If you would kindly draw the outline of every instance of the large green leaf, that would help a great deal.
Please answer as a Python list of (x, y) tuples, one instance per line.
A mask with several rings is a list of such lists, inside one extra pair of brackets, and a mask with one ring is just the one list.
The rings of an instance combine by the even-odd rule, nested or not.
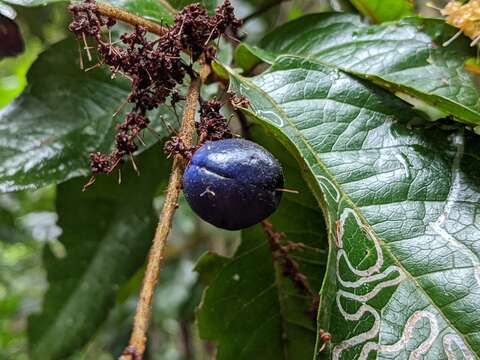
[(378, 359), (439, 359), (456, 358), (477, 359), (480, 352), (480, 177), (479, 141), (475, 136), (462, 130), (444, 131), (437, 128), (411, 128), (419, 115), (407, 105), (383, 90), (331, 67), (292, 56), (281, 56), (266, 73), (250, 79), (231, 72), (231, 87), (251, 100), (251, 109), (245, 111), (277, 136), (307, 169), (304, 173), (325, 214), (329, 235), (329, 260), (322, 290), (318, 326), (332, 333), (332, 342), (327, 352), (333, 359), (366, 359), (374, 356)]
[(413, 0), (350, 0), (353, 5), (364, 15), (370, 17), (374, 22), (379, 23), (386, 21), (396, 20), (409, 15), (413, 15)]
[[(48, 184), (61, 182), (76, 176), (89, 174), (88, 157), (91, 151), (110, 151), (115, 139), (115, 125), (123, 120), (122, 112), (115, 119), (112, 115), (125, 101), (128, 94), (129, 85), (125, 80), (112, 80), (105, 69), (96, 69), (86, 72), (79, 69), (79, 53), (75, 42), (71, 37), (51, 47), (41, 54), (28, 73), (28, 86), (25, 92), (11, 104), (0, 111), (0, 192), (37, 188)], [(162, 136), (166, 136), (167, 132), (160, 117), (164, 114), (175, 126), (176, 122), (169, 108), (163, 106), (159, 112), (151, 115), (152, 127)], [(158, 139), (146, 130), (146, 143), (151, 145)], [(130, 108), (127, 104), (124, 109)]]
[[(126, 10), (137, 15), (142, 16), (161, 23), (169, 24), (173, 22), (174, 11), (168, 4), (168, 0), (161, 0), (157, 1), (153, 0), (104, 0), (106, 1), (101, 1)], [(29, 7), (45, 6), (51, 3), (63, 2), (67, 4), (70, 1), (64, 0), (0, 0), (0, 5), (4, 2), (8, 4)]]
[(44, 251), (44, 262), (48, 275), (49, 288), (44, 300), (42, 313), (31, 317), (29, 323), (29, 335), (32, 359), (63, 359), (85, 344), (95, 333), (97, 328), (107, 316), (114, 303), (117, 290), (143, 263), (153, 235), (156, 218), (152, 205), (154, 193), (160, 182), (168, 178), (168, 162), (158, 160), (163, 156), (161, 148), (157, 145), (139, 157), (138, 162), (144, 171), (139, 178), (131, 168), (123, 170), (122, 184), (117, 184), (117, 178), (101, 176), (94, 185), (85, 192), (81, 191), (85, 178), (75, 179), (60, 185), (58, 189), (56, 205), (59, 216), (58, 224), (64, 230), (59, 240), (67, 250), (65, 258), (56, 258), (48, 248)]
[(453, 36), (457, 30), (437, 19), (408, 18), (395, 23), (387, 23), (380, 25), (366, 25), (357, 15), (343, 14), (313, 14), (301, 18), (281, 26), (263, 39), (259, 48), (251, 47), (245, 44), (238, 49), (237, 60), (243, 67), (250, 67), (261, 59), (270, 63), (280, 54), (291, 54), (333, 65), (350, 73), (369, 80), (410, 101), (417, 106), (434, 110), (434, 118), (450, 115), (467, 124), (480, 125), (480, 91), (475, 83), (475, 76), (464, 70), (464, 63), (474, 50), (465, 38), (459, 39), (447, 47), (442, 47), (442, 43)]
[[(197, 320), (201, 336), (206, 339), (215, 340), (218, 344), (217, 360), (231, 359), (292, 359), (297, 360), (310, 359), (314, 349), (315, 339), (314, 319), (307, 312), (312, 309), (312, 297), (295, 288), (291, 280), (283, 275), (281, 266), (272, 260), (272, 252), (261, 225), (243, 231), (242, 243), (233, 258), (224, 258), (214, 254), (203, 255), (196, 268), (207, 282), (208, 286), (197, 314)], [(291, 251), (292, 258), (300, 264), (300, 269), (308, 278), (315, 294), (320, 288), (326, 261), (326, 236), (322, 215), (314, 199), (301, 177), (299, 168), (295, 161), (284, 148), (264, 133), (256, 132), (255, 138), (262, 139), (262, 144), (277, 155), (285, 171), (286, 187), (300, 191), (299, 195), (285, 194), (279, 209), (270, 219), (277, 231), (285, 232), (287, 241), (304, 243), (307, 247), (302, 251)]]

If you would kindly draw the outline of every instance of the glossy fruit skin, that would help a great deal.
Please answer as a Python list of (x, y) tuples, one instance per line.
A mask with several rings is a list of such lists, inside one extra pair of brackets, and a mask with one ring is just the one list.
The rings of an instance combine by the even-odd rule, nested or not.
[(269, 152), (259, 145), (245, 139), (226, 139), (224, 140), (206, 142), (202, 147), (195, 152), (184, 174), (183, 181), (183, 190), (186, 198), (192, 209), (204, 220), (220, 228), (231, 230), (239, 230), (253, 225), (266, 218), (274, 212), (280, 203), (282, 192), (275, 190), (283, 187), (283, 172), (280, 164)]

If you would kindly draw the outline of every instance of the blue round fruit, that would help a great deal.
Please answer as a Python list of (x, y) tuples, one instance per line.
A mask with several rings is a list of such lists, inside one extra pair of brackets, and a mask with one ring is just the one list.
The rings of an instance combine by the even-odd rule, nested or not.
[(242, 229), (254, 225), (271, 215), (277, 208), (283, 192), (276, 190), (283, 187), (283, 172), (280, 164), (266, 149), (250, 141), (242, 139), (228, 139), (207, 142), (195, 152), (184, 174), (183, 181), (183, 190), (186, 198), (192, 209), (204, 220), (220, 228), (231, 230)]

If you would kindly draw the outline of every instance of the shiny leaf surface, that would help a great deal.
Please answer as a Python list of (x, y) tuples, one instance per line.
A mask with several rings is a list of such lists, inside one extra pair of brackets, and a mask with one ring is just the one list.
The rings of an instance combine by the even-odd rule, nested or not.
[(291, 54), (333, 65), (345, 71), (373, 82), (420, 107), (430, 109), (434, 119), (450, 115), (467, 124), (480, 125), (480, 91), (475, 82), (475, 76), (464, 69), (464, 63), (474, 50), (470, 47), (468, 39), (460, 38), (447, 47), (441, 45), (453, 36), (457, 31), (440, 20), (432, 19), (408, 18), (395, 23), (388, 23), (380, 25), (366, 25), (357, 15), (343, 14), (312, 14), (283, 25), (265, 37), (260, 45), (260, 49), (244, 45), (240, 47), (237, 53), (237, 59), (240, 65), (250, 66), (260, 59), (270, 63), (280, 54)]
[[(480, 352), (480, 220), (479, 216), (480, 178), (479, 141), (473, 134), (464, 132), (461, 127), (448, 131), (437, 128), (412, 127), (411, 121), (417, 121), (420, 115), (388, 92), (331, 67), (292, 56), (281, 56), (268, 71), (254, 78), (246, 78), (231, 72), (231, 87), (251, 100), (251, 109), (246, 111), (252, 118), (262, 124), (284, 144), (306, 168), (305, 176), (323, 209), (329, 233), (329, 260), (322, 290), (318, 327), (332, 333), (332, 341), (325, 352), (315, 354), (320, 358), (345, 359), (397, 359), (410, 358), (437, 359), (458, 358), (477, 359)], [(318, 340), (317, 351), (323, 345)]]
[[(168, 0), (153, 1), (155, 0), (107, 0), (105, 1), (99, 0), (99, 2), (104, 2), (126, 10), (139, 16), (143, 16), (155, 21), (168, 24), (173, 22), (173, 13), (172, 9), (168, 4)], [(61, 2), (68, 3), (68, 1), (62, 0), (2, 0), (6, 3), (19, 6), (30, 7), (44, 6), (51, 3)]]
[[(122, 112), (115, 117), (111, 115), (125, 103), (129, 90), (129, 84), (122, 80), (112, 80), (108, 72), (102, 68), (84, 72), (79, 68), (79, 54), (75, 41), (70, 38), (51, 47), (41, 54), (28, 73), (29, 85), (23, 94), (0, 112), (0, 192), (37, 188), (48, 184), (61, 182), (77, 176), (89, 174), (88, 156), (91, 151), (110, 151), (115, 139), (115, 125), (123, 120)], [(164, 107), (159, 112), (151, 114), (152, 126), (160, 136), (166, 136), (168, 132), (163, 125), (162, 116), (166, 116), (177, 124), (168, 108)], [(149, 145), (154, 144), (158, 139), (147, 131), (145, 142)], [(130, 108), (127, 104), (124, 109)]]

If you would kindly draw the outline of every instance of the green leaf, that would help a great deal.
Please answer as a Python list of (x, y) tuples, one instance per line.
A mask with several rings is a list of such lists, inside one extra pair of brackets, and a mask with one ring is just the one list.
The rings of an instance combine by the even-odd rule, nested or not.
[(374, 22), (379, 23), (387, 21), (397, 20), (413, 14), (413, 0), (351, 0), (351, 2), (358, 10), (362, 14), (371, 18)]
[[(0, 111), (0, 192), (37, 188), (48, 184), (61, 182), (77, 176), (89, 174), (88, 157), (91, 151), (111, 151), (115, 138), (115, 125), (123, 120), (122, 112), (114, 118), (112, 114), (124, 104), (129, 92), (129, 84), (119, 79), (113, 81), (108, 72), (102, 68), (85, 72), (79, 69), (79, 53), (75, 42), (71, 37), (51, 47), (41, 54), (28, 73), (28, 86), (25, 92), (11, 104)], [(167, 136), (167, 130), (163, 127), (162, 116), (175, 119), (168, 107), (162, 107), (158, 112), (148, 115), (152, 122), (151, 127), (162, 136)], [(150, 146), (159, 140), (147, 130), (145, 143)], [(127, 104), (124, 109), (130, 108)]]
[(16, 223), (17, 219), (15, 215), (11, 210), (3, 206), (0, 202), (0, 242), (12, 243), (20, 241), (27, 237), (23, 230), (18, 227)]
[[(169, 0), (170, 4), (177, 9), (181, 9), (190, 4), (195, 3), (199, 3), (203, 5), (209, 12), (211, 14), (214, 12), (217, 5), (217, 0), (202, 0), (198, 1), (194, 0)], [(224, 1), (220, 1), (221, 4)]]
[[(174, 13), (174, 9), (169, 4), (167, 0), (107, 0), (98, 2), (104, 2), (120, 8), (127, 10), (132, 13), (161, 23), (168, 24), (173, 23)], [(69, 1), (63, 0), (1, 0), (5, 3), (15, 5), (27, 7), (31, 7), (44, 6), (50, 4), (50, 3), (63, 2), (67, 3)]]
[[(241, 246), (231, 259), (208, 253), (201, 258), (196, 268), (208, 285), (197, 313), (197, 320), (201, 338), (215, 340), (218, 344), (217, 359), (292, 359), (299, 360), (311, 358), (315, 341), (314, 319), (307, 312), (312, 309), (312, 297), (296, 288), (291, 280), (283, 275), (281, 266), (272, 260), (272, 254), (262, 226), (258, 225), (243, 231)], [(262, 139), (262, 144), (277, 155), (284, 168), (287, 188), (299, 190), (300, 194), (285, 194), (280, 207), (270, 219), (277, 231), (285, 232), (287, 241), (305, 243), (306, 249), (293, 251), (289, 254), (300, 266), (300, 270), (309, 279), (312, 290), (316, 293), (320, 287), (326, 259), (326, 237), (322, 216), (315, 200), (302, 179), (296, 161), (274, 139), (266, 137), (264, 132), (256, 132), (253, 139)]]
[(329, 260), (322, 290), (318, 327), (332, 333), (332, 343), (322, 355), (337, 359), (402, 359), (420, 357), (433, 360), (451, 358), (477, 359), (480, 352), (480, 195), (480, 163), (478, 138), (459, 127), (452, 131), (411, 127), (418, 114), (391, 94), (334, 68), (292, 56), (281, 56), (266, 73), (250, 79), (231, 72), (231, 87), (251, 101), (251, 110), (244, 110), (255, 120), (262, 124), (288, 148), (306, 169), (304, 174), (323, 209), (329, 233)]
[(111, 4), (116, 7), (122, 8), (136, 15), (144, 17), (148, 19), (162, 23), (167, 25), (172, 24), (174, 20), (175, 10), (169, 5), (167, 0), (109, 0), (104, 2)]
[(413, 97), (446, 115), (452, 115), (460, 121), (472, 125), (480, 125), (480, 91), (475, 82), (475, 76), (464, 70), (464, 62), (474, 51), (465, 37), (457, 40), (447, 47), (441, 47), (457, 30), (437, 19), (408, 18), (395, 23), (369, 26), (361, 21), (359, 16), (347, 14), (312, 14), (286, 24), (265, 37), (260, 44), (262, 51), (244, 44), (239, 49), (239, 65), (250, 65), (261, 60), (271, 63), (279, 54), (288, 54), (301, 56), (313, 61), (329, 64), (381, 86), (403, 98)]
[(42, 314), (32, 316), (29, 320), (29, 336), (32, 359), (63, 359), (81, 347), (94, 335), (96, 330), (106, 317), (114, 303), (118, 288), (134, 274), (143, 263), (153, 236), (156, 217), (152, 206), (153, 196), (158, 185), (168, 177), (168, 162), (158, 160), (163, 156), (161, 147), (157, 146), (151, 149), (138, 158), (137, 163), (143, 171), (140, 177), (129, 167), (125, 168), (121, 185), (117, 184), (116, 177), (100, 176), (94, 185), (85, 192), (81, 191), (85, 178), (75, 179), (60, 185), (58, 189), (56, 205), (59, 216), (58, 224), (64, 230), (59, 240), (67, 250), (65, 258), (56, 258), (48, 248), (45, 249), (44, 262), (48, 275), (49, 288), (43, 302)]
[(36, 58), (41, 49), (41, 45), (40, 42), (34, 39), (29, 39), (25, 52), (17, 57), (4, 59), (0, 61), (0, 108), (4, 107), (19, 95), (25, 87), (27, 82), (26, 76), (29, 68)]

